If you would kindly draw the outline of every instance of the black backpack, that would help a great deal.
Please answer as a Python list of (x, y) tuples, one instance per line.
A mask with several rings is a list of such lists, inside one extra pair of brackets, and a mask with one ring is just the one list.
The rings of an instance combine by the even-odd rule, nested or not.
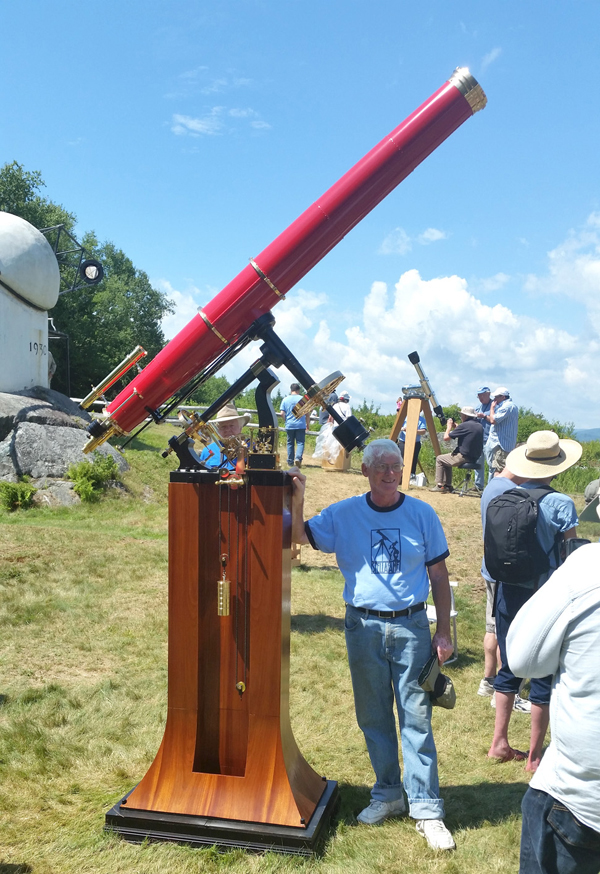
[(489, 503), (486, 514), (484, 541), (484, 559), (489, 575), (493, 580), (528, 588), (536, 588), (537, 578), (548, 571), (550, 567), (549, 557), (539, 543), (537, 536), (538, 504), (548, 494), (555, 491), (549, 485), (534, 489), (513, 488), (493, 498)]

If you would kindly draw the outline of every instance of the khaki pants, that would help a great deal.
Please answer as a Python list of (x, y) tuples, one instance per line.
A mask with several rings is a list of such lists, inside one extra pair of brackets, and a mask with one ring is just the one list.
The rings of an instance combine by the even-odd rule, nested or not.
[(435, 476), (437, 485), (452, 487), (452, 468), (467, 462), (467, 459), (463, 457), (459, 452), (455, 454), (445, 454), (437, 456), (436, 461), (436, 472)]

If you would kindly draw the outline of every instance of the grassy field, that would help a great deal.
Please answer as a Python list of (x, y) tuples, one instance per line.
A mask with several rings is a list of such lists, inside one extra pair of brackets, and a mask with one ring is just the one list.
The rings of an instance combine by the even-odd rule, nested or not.
[[(164, 844), (131, 845), (103, 831), (104, 813), (144, 775), (159, 746), (166, 714), (167, 576), (167, 483), (170, 464), (158, 454), (169, 435), (164, 428), (152, 431), (126, 453), (132, 469), (125, 477), (128, 492), (112, 491), (101, 503), (60, 510), (38, 509), (0, 514), (0, 663), (0, 874), (74, 874), (78, 872), (281, 872), (296, 871), (349, 872), (514, 872), (518, 866), (520, 801), (528, 782), (522, 763), (496, 764), (486, 758), (495, 712), (475, 693), (481, 677), (485, 595), (479, 574), (481, 543), (478, 500), (413, 490), (412, 494), (431, 503), (439, 513), (450, 543), (449, 575), (457, 581), (459, 661), (449, 667), (459, 696), (455, 711), (433, 711), (447, 824), (456, 836), (457, 852), (440, 856), (429, 850), (409, 819), (391, 821), (379, 827), (358, 826), (354, 816), (368, 802), (372, 773), (361, 734), (355, 724), (344, 643), (341, 577), (331, 557), (303, 548), (303, 565), (293, 571), (291, 693), (292, 724), (301, 751), (317, 771), (340, 782), (341, 808), (321, 855), (309, 861), (272, 854), (249, 856), (241, 851), (223, 853)], [(308, 513), (312, 514), (335, 499), (364, 491), (365, 481), (356, 467), (344, 474), (324, 472), (308, 458)], [(527, 749), (529, 716), (514, 714), (510, 741)], [(596, 540), (599, 526), (587, 525), (581, 533)]]

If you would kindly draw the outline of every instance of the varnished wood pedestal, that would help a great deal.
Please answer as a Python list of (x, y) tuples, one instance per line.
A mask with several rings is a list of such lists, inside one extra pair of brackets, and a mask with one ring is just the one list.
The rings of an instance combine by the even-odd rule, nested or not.
[[(172, 473), (169, 495), (169, 595), (168, 710), (164, 737), (154, 762), (140, 783), (106, 815), (106, 825), (130, 840), (156, 839), (206, 845), (311, 854), (322, 835), (337, 802), (337, 784), (318, 775), (308, 764), (297, 747), (289, 721), (290, 555), (290, 483), (281, 471), (249, 471), (248, 484), (236, 488), (218, 483), (218, 474), (178, 471)], [(226, 572), (231, 588), (229, 616), (217, 616), (217, 584), (222, 575), (221, 555), (227, 555)]]

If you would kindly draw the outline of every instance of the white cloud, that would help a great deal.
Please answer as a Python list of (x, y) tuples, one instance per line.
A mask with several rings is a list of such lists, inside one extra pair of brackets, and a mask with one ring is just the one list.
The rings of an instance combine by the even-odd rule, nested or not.
[(486, 54), (482, 60), (481, 67), (482, 71), (486, 69), (495, 61), (499, 58), (503, 50), (499, 47), (496, 47)]
[(171, 131), (178, 136), (188, 135), (194, 137), (219, 135), (228, 131), (224, 118), (233, 119), (242, 123), (247, 120), (252, 129), (271, 129), (270, 125), (260, 118), (260, 113), (251, 108), (239, 108), (233, 107), (228, 109), (222, 106), (214, 106), (208, 113), (201, 117), (194, 117), (178, 114), (174, 114), (172, 118)]
[(209, 68), (204, 64), (180, 73), (176, 78), (176, 88), (173, 92), (165, 95), (170, 98), (180, 96), (185, 93), (201, 93), (206, 95), (224, 92), (252, 86), (252, 80), (246, 77), (236, 75), (229, 72), (209, 78)]
[(250, 108), (243, 109), (239, 108), (231, 108), (228, 112), (229, 116), (240, 118), (256, 117), (258, 114), (256, 111)]
[(236, 76), (224, 76), (213, 79), (209, 84), (200, 89), (202, 94), (220, 93), (244, 87), (248, 87), (252, 84), (252, 80), (248, 78)]
[(379, 248), (379, 253), (384, 255), (395, 254), (404, 255), (411, 251), (412, 245), (410, 238), (403, 228), (399, 227), (385, 237)]
[(185, 292), (181, 292), (173, 288), (170, 282), (164, 279), (152, 280), (152, 284), (166, 295), (175, 307), (174, 313), (166, 316), (162, 322), (162, 328), (166, 339), (171, 340), (197, 313), (201, 294), (198, 289), (192, 288)]
[(409, 236), (407, 232), (401, 227), (397, 227), (389, 234), (384, 239), (379, 248), (378, 253), (385, 255), (395, 254), (400, 255), (407, 255), (412, 249), (414, 241), (421, 245), (427, 245), (445, 239), (449, 236), (445, 231), (431, 227), (414, 237)]
[(202, 118), (198, 118), (177, 114), (173, 114), (171, 130), (175, 135), (188, 135), (195, 137), (206, 135), (210, 136), (219, 134), (223, 128), (223, 122), (221, 118), (223, 107), (216, 106), (212, 108), (210, 112)]
[(447, 233), (441, 230), (434, 228), (428, 228), (417, 237), (417, 242), (423, 245), (427, 245), (440, 240), (447, 239)]
[[(565, 241), (549, 253), (549, 273), (543, 277), (528, 276), (526, 285), (540, 295), (561, 294), (567, 299), (577, 297), (589, 315), (580, 334), (545, 323), (543, 305), (538, 318), (527, 317), (499, 302), (482, 301), (464, 278), (454, 275), (425, 280), (416, 269), (405, 271), (391, 290), (385, 282), (374, 281), (364, 299), (361, 314), (340, 333), (339, 319), (330, 317), (333, 310), (339, 311), (339, 302), (307, 289), (296, 289), (274, 309), (276, 331), (317, 381), (339, 369), (347, 376), (344, 385), (357, 405), (366, 399), (380, 405), (382, 412), (391, 412), (403, 385), (416, 383), (416, 373), (406, 356), (416, 349), (440, 403), (474, 404), (476, 388), (481, 383), (507, 385), (516, 403), (563, 422), (572, 421), (579, 427), (598, 426), (597, 406), (591, 400), (600, 396), (600, 214), (592, 214), (581, 231), (569, 233)], [(171, 327), (184, 324), (195, 314), (201, 294), (197, 289), (177, 293), (166, 281), (162, 286), (177, 306), (177, 313), (164, 321)], [(224, 372), (232, 381), (259, 355), (255, 343), (232, 361)], [(500, 272), (487, 280), (489, 293), (503, 287), (510, 277)], [(278, 374), (285, 390), (291, 377), (283, 368)]]
[(529, 275), (526, 280), (525, 290), (538, 294), (560, 295), (571, 299), (586, 307), (592, 328), (596, 333), (600, 332), (600, 213), (593, 212), (582, 227), (570, 230), (566, 239), (548, 254), (548, 272), (545, 276)]
[(484, 294), (488, 294), (499, 290), (510, 281), (511, 277), (503, 272), (499, 272), (493, 276), (478, 280), (476, 284), (477, 291)]

